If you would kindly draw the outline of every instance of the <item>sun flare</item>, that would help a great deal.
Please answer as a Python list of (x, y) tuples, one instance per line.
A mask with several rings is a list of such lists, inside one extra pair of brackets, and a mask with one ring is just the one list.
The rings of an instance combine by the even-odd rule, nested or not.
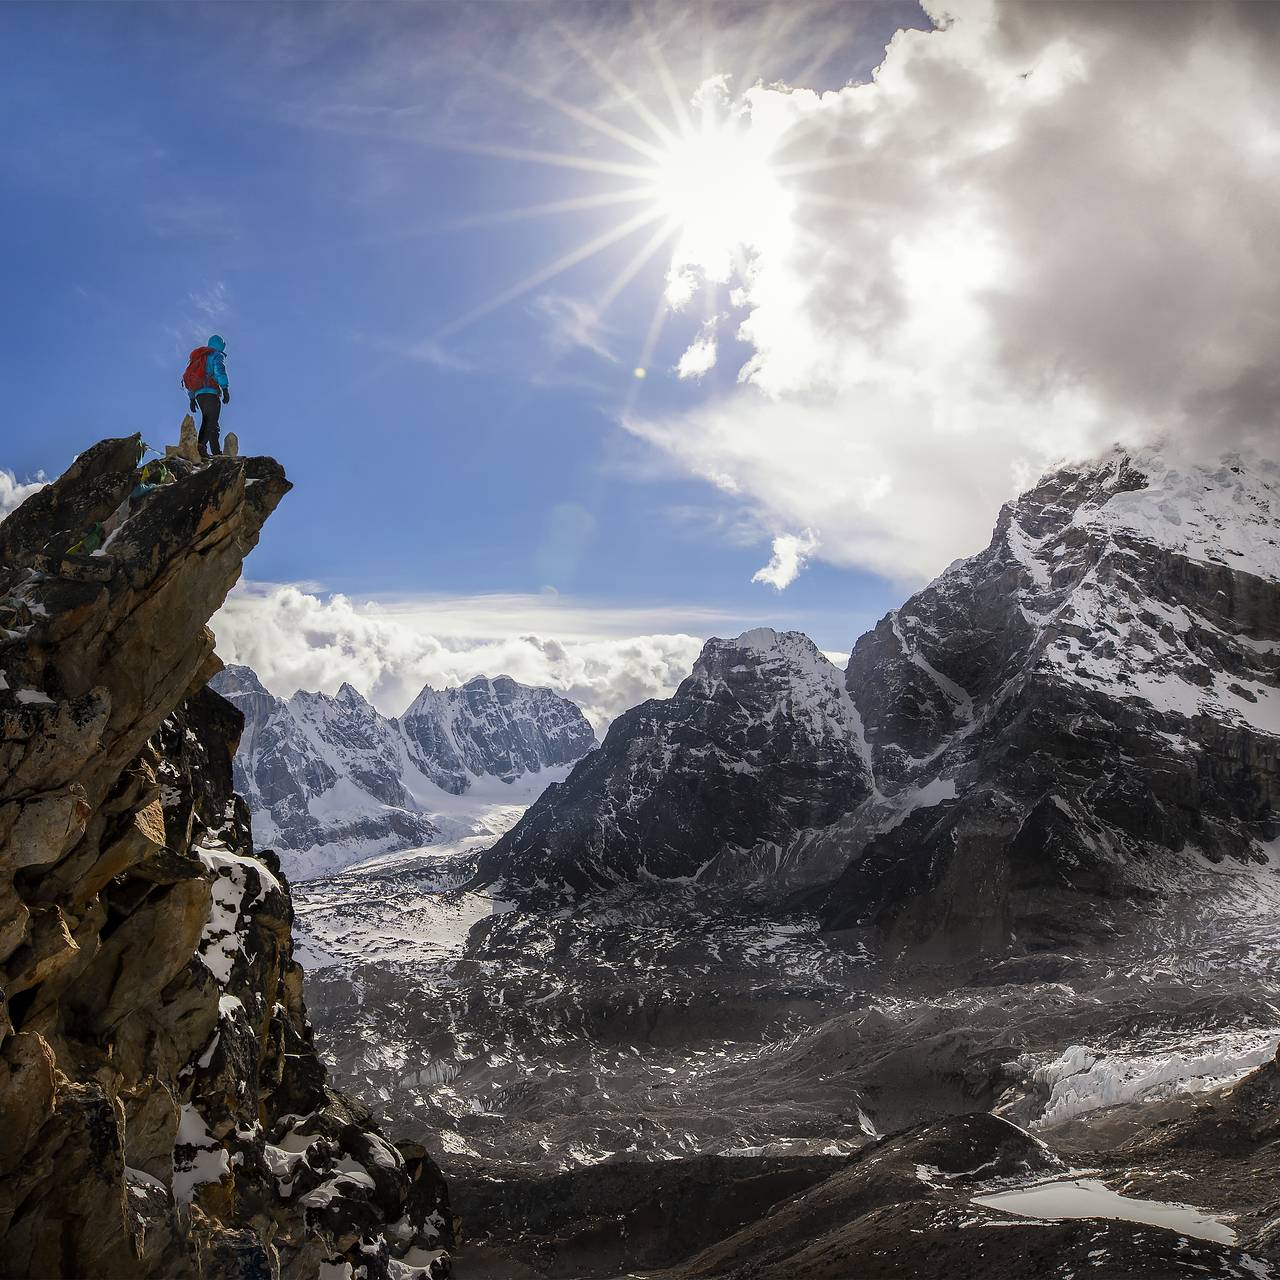
[[(753, 116), (752, 94), (732, 95), (726, 74), (708, 75), (690, 96), (682, 97), (659, 51), (650, 47), (653, 69), (671, 107), (671, 118), (663, 120), (589, 50), (578, 46), (577, 52), (635, 113), (642, 129), (639, 134), (553, 95), (501, 76), (506, 82), (625, 149), (611, 157), (479, 145), (462, 149), (621, 180), (620, 186), (466, 220), (469, 226), (619, 207), (616, 221), (444, 327), (440, 336), (453, 333), (632, 237), (638, 243), (591, 305), (597, 321), (625, 289), (656, 258), (665, 254), (664, 281), (644, 344), (633, 367), (647, 370), (667, 315), (682, 310), (698, 293), (745, 278), (755, 252), (779, 249), (791, 235), (798, 198), (792, 168), (776, 162), (780, 124)], [(709, 313), (715, 308), (714, 292), (707, 292)]]
[(654, 202), (676, 234), (671, 266), (676, 273), (685, 268), (697, 268), (710, 280), (723, 284), (729, 277), (738, 254), (757, 245), (786, 211), (788, 201), (770, 161), (770, 150), (748, 124), (714, 122), (693, 133), (675, 138), (655, 172)]

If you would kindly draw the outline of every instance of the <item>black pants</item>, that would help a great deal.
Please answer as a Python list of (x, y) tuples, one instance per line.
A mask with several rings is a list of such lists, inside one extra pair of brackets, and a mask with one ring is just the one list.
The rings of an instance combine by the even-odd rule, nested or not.
[(199, 450), (202, 456), (219, 455), (221, 451), (219, 418), (220, 419), (221, 400), (219, 394), (200, 394), (195, 397), (201, 411), (201, 419), (198, 437)]

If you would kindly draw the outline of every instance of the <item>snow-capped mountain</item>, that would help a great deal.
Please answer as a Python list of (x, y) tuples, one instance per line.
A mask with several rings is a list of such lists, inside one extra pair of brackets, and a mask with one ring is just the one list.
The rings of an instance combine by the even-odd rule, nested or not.
[(693, 674), (669, 701), (646, 703), (616, 720), (600, 749), (543, 797), (483, 859), (477, 883), (501, 881), (514, 891), (574, 887), (648, 875), (746, 882), (773, 896), (802, 893), (832, 929), (866, 929), (881, 942), (953, 952), (1041, 946), (1115, 931), (1115, 902), (1135, 904), (1176, 891), (1195, 858), (1253, 860), (1276, 831), (1273, 808), (1280, 790), (1280, 469), (1266, 459), (1231, 456), (1215, 466), (1175, 468), (1153, 451), (1059, 470), (1002, 510), (989, 547), (957, 563), (858, 641), (843, 679), (802, 636), (761, 631), (707, 645)]
[(596, 743), (593, 731), (577, 706), (549, 689), (526, 687), (505, 676), (473, 679), (458, 689), (424, 689), (401, 719), (384, 717), (352, 686), (344, 683), (336, 696), (300, 690), (287, 700), (272, 696), (249, 667), (232, 665), (216, 676), (210, 684), (245, 714), (245, 729), (235, 761), (235, 785), (251, 806), (258, 842), (279, 848), (294, 879), (332, 870), (365, 856), (424, 845), (434, 840), (504, 828), (506, 821), (487, 826), (488, 817), (526, 804)]
[(458, 688), (439, 690), (425, 687), (400, 719), (400, 726), (416, 765), (446, 791), (462, 795), (477, 777), (492, 776), (508, 782), (546, 768), (574, 763), (596, 744), (594, 733), (577, 705), (549, 689), (525, 686), (504, 675), (492, 680), (479, 676)]
[(618, 718), (601, 747), (481, 861), (481, 881), (503, 875), (520, 883), (596, 887), (644, 873), (661, 877), (713, 876), (724, 861), (749, 855), (753, 865), (772, 871), (781, 847), (797, 829), (826, 826), (872, 794), (858, 712), (844, 689), (841, 674), (804, 634), (757, 629), (732, 640), (710, 639), (691, 672), (669, 700), (649, 700)]

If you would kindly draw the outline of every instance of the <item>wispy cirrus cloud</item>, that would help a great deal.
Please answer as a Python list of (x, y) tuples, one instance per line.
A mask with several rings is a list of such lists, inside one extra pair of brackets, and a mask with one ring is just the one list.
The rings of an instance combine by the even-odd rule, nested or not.
[(610, 345), (610, 338), (616, 336), (616, 330), (604, 323), (594, 305), (583, 299), (549, 291), (533, 299), (530, 310), (550, 322), (547, 339), (554, 353), (563, 355), (575, 350), (585, 350), (611, 363), (618, 363), (619, 358)]
[(360, 346), (400, 359), (429, 366), (444, 372), (464, 373), (473, 372), (477, 366), (469, 359), (429, 337), (407, 338), (397, 338), (354, 332), (349, 335), (351, 341)]
[(225, 281), (215, 280), (201, 288), (187, 292), (186, 299), (190, 314), (209, 325), (215, 325), (227, 316), (231, 310), (229, 291)]

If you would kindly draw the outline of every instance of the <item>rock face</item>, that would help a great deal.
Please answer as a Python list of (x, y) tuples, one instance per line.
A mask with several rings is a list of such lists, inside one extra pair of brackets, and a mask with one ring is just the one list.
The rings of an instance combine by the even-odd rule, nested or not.
[(824, 826), (852, 810), (872, 793), (859, 716), (837, 670), (804, 635), (759, 629), (732, 640), (709, 640), (693, 670), (670, 700), (649, 700), (616, 719), (601, 748), (579, 764), (564, 786), (549, 788), (518, 825), (483, 858), (477, 884), (503, 880), (517, 886), (567, 885), (577, 891), (646, 875), (711, 879), (770, 875), (796, 830)]
[[(265, 458), (217, 459), (202, 467), (170, 457), (175, 482), (134, 498), (141, 442), (135, 437), (99, 443), (0, 524), (0, 1035), (0, 1232), (6, 1243), (4, 1274), (18, 1276), (315, 1276), (324, 1266), (363, 1265), (366, 1275), (424, 1276), (442, 1271), (451, 1228), (441, 1178), (420, 1147), (398, 1150), (380, 1136), (361, 1108), (331, 1091), (312, 1045), (292, 943), (290, 894), (273, 855), (253, 851), (247, 807), (232, 790), (231, 762), (243, 723), (238, 710), (204, 685), (218, 667), (207, 622), (235, 581), (264, 521), (290, 487), (277, 463)], [(116, 515), (115, 532), (95, 555), (66, 555), (89, 527)]]
[(1261, 458), (1230, 457), (1213, 467), (1174, 468), (1153, 452), (1057, 471), (1002, 511), (989, 548), (955, 564), (857, 643), (842, 688), (804, 637), (758, 633), (708, 644), (692, 676), (669, 701), (646, 703), (616, 720), (602, 747), (543, 797), (483, 861), (479, 883), (584, 887), (648, 875), (743, 883), (777, 899), (796, 894), (848, 937), (936, 958), (1052, 947), (1113, 936), (1144, 907), (1170, 898), (1197, 859), (1261, 860), (1260, 845), (1275, 836), (1280, 763), (1280, 468)]
[(336, 696), (300, 691), (287, 700), (272, 696), (249, 667), (231, 665), (213, 679), (213, 686), (245, 714), (246, 730), (235, 764), (236, 786), (249, 803), (260, 836), (288, 852), (295, 874), (310, 875), (371, 854), (416, 847), (453, 836), (450, 798), (472, 792), (479, 783), (514, 783), (576, 761), (595, 745), (595, 734), (577, 706), (549, 689), (523, 686), (508, 677), (477, 677), (460, 688), (422, 691), (401, 719), (383, 717), (353, 686), (344, 683)]
[(549, 689), (525, 686), (504, 675), (490, 680), (482, 675), (460, 687), (438, 691), (426, 687), (401, 718), (402, 729), (416, 765), (446, 791), (461, 795), (477, 776), (492, 775), (509, 783), (524, 774), (577, 761), (597, 744), (594, 733), (577, 705)]
[(877, 784), (891, 814), (867, 840), (851, 825), (814, 836), (793, 851), (797, 860), (844, 845), (848, 865), (822, 903), (830, 927), (868, 927), (888, 942), (944, 955), (965, 950), (1042, 949), (1111, 937), (1145, 914), (1143, 904), (1167, 906), (1198, 859), (1266, 860), (1259, 846), (1274, 837), (1280, 786), (1280, 468), (1262, 459), (1228, 458), (1216, 467), (1176, 470), (1153, 453), (1052, 474), (1001, 513), (992, 542), (979, 556), (958, 563), (859, 641), (848, 668), (848, 685), (865, 718)]

